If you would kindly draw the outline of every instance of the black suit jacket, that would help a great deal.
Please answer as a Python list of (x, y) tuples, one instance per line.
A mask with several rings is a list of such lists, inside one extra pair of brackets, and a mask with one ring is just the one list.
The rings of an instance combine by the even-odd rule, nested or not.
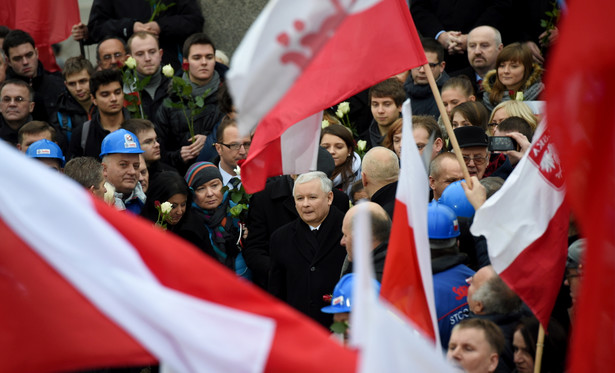
[(339, 244), (342, 236), (341, 228), (344, 215), (336, 207), (332, 206), (327, 216), (321, 225), (317, 236), (312, 233), (310, 227), (299, 218), (294, 221), (276, 230), (271, 237), (270, 245), (272, 266), (270, 275), (269, 288), (271, 293), (327, 328), (332, 324), (332, 315), (321, 312), (321, 308), (327, 305), (323, 300), (323, 295), (332, 293), (334, 287), (339, 279), (340, 272), (347, 251)]
[[(243, 253), (246, 263), (253, 273), (253, 282), (266, 290), (271, 262), (269, 248), (270, 237), (274, 231), (286, 224), (298, 218), (292, 193), (293, 181), (288, 175), (269, 178), (264, 190), (254, 194), (251, 199), (247, 222), (249, 233)], [(332, 205), (337, 207), (344, 214), (349, 208), (349, 200), (346, 194), (338, 190), (333, 189), (334, 197)]]

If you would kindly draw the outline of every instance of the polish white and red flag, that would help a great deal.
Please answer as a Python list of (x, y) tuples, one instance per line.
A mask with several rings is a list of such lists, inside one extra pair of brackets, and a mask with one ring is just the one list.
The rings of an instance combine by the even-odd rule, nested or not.
[[(615, 13), (615, 2), (603, 0), (589, 2), (576, 0), (567, 1), (568, 12), (564, 13), (558, 27), (560, 32), (549, 59), (546, 87), (547, 112), (554, 129), (553, 138), (560, 152), (566, 181), (567, 197), (577, 224), (587, 243), (580, 280), (580, 290), (575, 303), (574, 317), (569, 348), (569, 365), (566, 371), (574, 373), (611, 371), (615, 365), (615, 277), (615, 228), (615, 176), (615, 155), (613, 144), (615, 137), (615, 92), (612, 88), (615, 84), (613, 69), (615, 62), (615, 40), (604, 31), (606, 25), (610, 24)], [(597, 56), (579, 64), (569, 56)]]
[(428, 373), (432, 372), (447, 373), (456, 371), (445, 359), (439, 346), (434, 346), (433, 339), (416, 332), (416, 324), (407, 322), (406, 315), (402, 315), (397, 308), (384, 299), (377, 296), (373, 286), (374, 272), (370, 251), (371, 233), (370, 215), (366, 203), (359, 203), (353, 222), (353, 269), (355, 274), (353, 288), (351, 322), (351, 344), (360, 350), (358, 372), (407, 372)]
[(531, 146), (499, 191), (486, 201), (482, 207), (477, 210), (471, 229), (473, 235), (486, 237), (490, 260), (495, 270), (514, 292), (527, 304), (546, 330), (558, 292), (563, 280), (566, 259), (569, 219), (569, 209), (564, 200), (565, 194), (564, 179), (558, 155), (545, 119), (538, 128)]
[[(427, 225), (427, 212), (429, 200), (428, 178), (424, 164), (412, 136), (402, 136), (401, 168), (398, 182), (393, 220), (384, 270), (381, 291), (381, 296), (386, 299), (411, 321), (412, 325), (426, 337), (433, 341), (436, 346), (440, 346), (436, 313), (430, 250)], [(409, 99), (402, 105), (403, 133), (412, 133), (412, 117)]]
[(174, 372), (304, 372), (327, 371), (353, 372), (356, 368), (356, 353), (341, 346), (329, 338), (329, 333), (312, 321), (241, 279), (191, 245), (169, 233), (153, 227), (152, 223), (114, 209), (95, 199), (79, 185), (0, 142), (0, 207), (0, 286), (2, 330), (0, 334), (0, 372), (52, 372), (153, 364), (157, 361)]
[(247, 160), (242, 166), (242, 182), (248, 193), (263, 189), (267, 177), (315, 170), (315, 164), (322, 110), (371, 86), (396, 74), (426, 63), (425, 56), (405, 0), (327, 0), (307, 1), (271, 0), (245, 36), (233, 57), (227, 80), (234, 104), (237, 109), (240, 132), (247, 133), (258, 124)]

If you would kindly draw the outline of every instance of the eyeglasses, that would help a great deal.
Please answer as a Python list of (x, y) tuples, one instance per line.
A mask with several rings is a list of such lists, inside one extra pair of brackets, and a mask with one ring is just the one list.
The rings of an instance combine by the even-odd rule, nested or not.
[(487, 157), (485, 156), (474, 156), (472, 157), (464, 155), (463, 158), (464, 161), (467, 166), (470, 162), (470, 161), (474, 161), (475, 165), (481, 165), (485, 163), (487, 159)]
[(440, 62), (435, 63), (431, 63), (430, 61), (429, 65), (432, 69), (438, 66), (440, 66)]
[(221, 145), (225, 146), (230, 149), (234, 151), (238, 151), (243, 146), (246, 151), (249, 150), (250, 146), (251, 146), (251, 142), (245, 142), (243, 143), (234, 143), (230, 144), (218, 143)]
[(107, 54), (102, 56), (103, 60), (111, 60), (113, 56), (114, 57), (117, 59), (118, 59), (124, 56), (124, 53), (118, 52), (117, 52), (113, 54)]
[(29, 102), (29, 100), (25, 98), (20, 96), (14, 97), (13, 97), (6, 96), (2, 97), (2, 102), (6, 104), (10, 104), (13, 101), (17, 103)]
[(494, 122), (490, 123), (487, 125), (490, 127), (494, 127), (498, 125), (500, 123)]

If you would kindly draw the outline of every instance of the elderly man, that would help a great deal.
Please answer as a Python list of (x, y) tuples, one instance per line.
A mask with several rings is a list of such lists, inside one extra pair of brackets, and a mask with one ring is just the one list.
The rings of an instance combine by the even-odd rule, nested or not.
[(433, 199), (439, 200), (447, 186), (456, 181), (463, 179), (463, 174), (459, 163), (456, 157), (453, 153), (448, 152), (440, 154), (434, 158), (430, 164), (429, 173), (429, 181), (430, 187), (433, 193)]
[(383, 147), (375, 147), (366, 153), (363, 160), (361, 173), (363, 186), (371, 201), (376, 203), (383, 207), (392, 219), (393, 215), (395, 202), (395, 196), (399, 174), (399, 160), (396, 154), (392, 151)]
[(515, 327), (523, 316), (521, 311), (522, 303), (520, 299), (504, 282), (495, 271), (492, 266), (489, 265), (478, 270), (475, 275), (468, 279), (470, 285), (468, 289), (467, 298), (470, 311), (478, 318), (490, 320), (496, 323), (500, 328), (504, 334), (506, 341), (505, 347), (500, 357), (500, 361), (498, 367), (498, 372), (509, 372), (514, 369), (512, 339)]
[(115, 206), (121, 210), (127, 210), (136, 214), (139, 214), (145, 202), (145, 195), (139, 182), (140, 156), (143, 152), (141, 149), (137, 136), (130, 132), (123, 129), (119, 129), (111, 133), (105, 137), (101, 145), (101, 154), (103, 169), (103, 174), (107, 182), (115, 187)]
[(269, 289), (271, 293), (327, 328), (332, 324), (332, 316), (321, 312), (321, 308), (327, 305), (323, 300), (323, 295), (331, 294), (335, 285), (339, 279), (340, 272), (346, 253), (341, 244), (343, 214), (336, 208), (331, 206), (333, 200), (332, 183), (325, 173), (317, 171), (300, 175), (294, 183), (293, 194), (299, 218), (281, 227), (271, 235), (270, 246), (272, 267), (270, 272)]
[(457, 127), (454, 131), (455, 135), (457, 138), (462, 155), (468, 169), (470, 176), (476, 176), (479, 180), (483, 178), (488, 165), (489, 164), (490, 154), (487, 148), (488, 146), (488, 137), (482, 128), (474, 126)]
[[(391, 227), (391, 219), (383, 208), (379, 205), (373, 202), (367, 202), (370, 217), (372, 232), (372, 240), (371, 244), (373, 264), (377, 281), (382, 281), (382, 278), (388, 245), (388, 243)], [(357, 210), (357, 206), (353, 206), (346, 214), (343, 221), (342, 230), (343, 235), (340, 244), (346, 248), (348, 265), (344, 269), (342, 274), (352, 273), (353, 243), (353, 223)]]

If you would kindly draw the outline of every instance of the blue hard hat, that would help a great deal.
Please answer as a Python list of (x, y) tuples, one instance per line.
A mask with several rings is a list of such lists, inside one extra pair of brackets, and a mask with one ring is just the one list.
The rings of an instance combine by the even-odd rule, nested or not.
[(136, 135), (124, 129), (119, 129), (107, 135), (102, 141), (100, 157), (110, 154), (118, 153), (123, 154), (140, 154), (144, 152), (141, 149), (139, 141)]
[(436, 201), (432, 201), (428, 207), (428, 235), (429, 239), (448, 239), (458, 237), (460, 234), (459, 224), (455, 212), (449, 207)]
[(453, 209), (453, 210), (458, 217), (472, 217), (475, 212), (474, 208), (467, 198), (464, 191), (460, 181), (456, 181), (447, 186), (438, 202), (444, 204)]
[(65, 158), (59, 146), (55, 143), (49, 140), (45, 139), (41, 139), (31, 144), (26, 151), (26, 156), (33, 158), (46, 158), (59, 159), (61, 162), (61, 166), (63, 167), (65, 162)]
[[(352, 304), (352, 293), (354, 274), (350, 273), (343, 276), (336, 285), (333, 292), (330, 306), (326, 306), (321, 309), (322, 312), (327, 313), (337, 313), (350, 312)], [(380, 291), (380, 283), (374, 279), (373, 282), (374, 288), (378, 294)]]

